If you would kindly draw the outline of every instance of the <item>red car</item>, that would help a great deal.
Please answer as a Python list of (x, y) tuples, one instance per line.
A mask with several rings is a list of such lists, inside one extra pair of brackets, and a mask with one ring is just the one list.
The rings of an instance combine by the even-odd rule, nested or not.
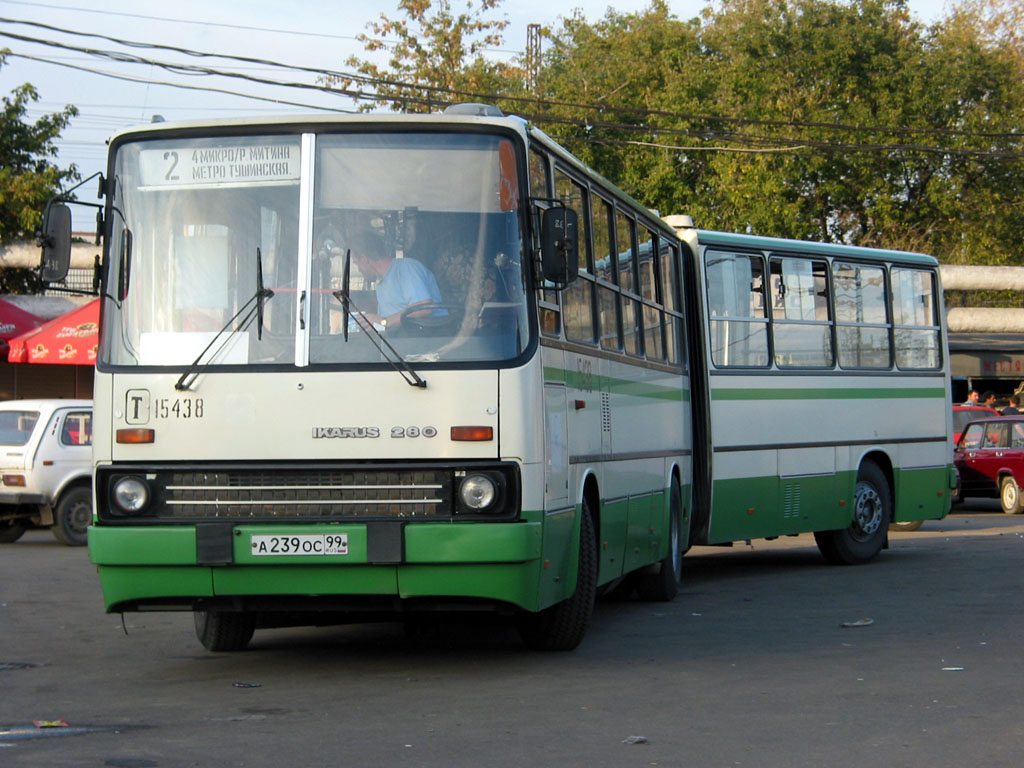
[(957, 501), (967, 496), (1000, 497), (1003, 512), (1010, 514), (1020, 514), (1024, 509), (1021, 487), (1024, 482), (1024, 416), (989, 417), (967, 423), (954, 451), (954, 463), (959, 473), (959, 487), (955, 495)]
[(957, 405), (952, 407), (953, 417), (953, 442), (955, 446), (958, 443), (964, 426), (969, 422), (977, 419), (986, 418), (993, 415), (998, 416), (1000, 412), (986, 406), (965, 406)]

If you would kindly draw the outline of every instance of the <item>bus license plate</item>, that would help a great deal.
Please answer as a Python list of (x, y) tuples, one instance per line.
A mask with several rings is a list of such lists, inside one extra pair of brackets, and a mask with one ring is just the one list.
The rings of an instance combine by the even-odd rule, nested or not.
[(255, 556), (315, 556), (348, 555), (348, 534), (308, 534), (286, 535), (255, 535), (251, 536), (251, 553)]

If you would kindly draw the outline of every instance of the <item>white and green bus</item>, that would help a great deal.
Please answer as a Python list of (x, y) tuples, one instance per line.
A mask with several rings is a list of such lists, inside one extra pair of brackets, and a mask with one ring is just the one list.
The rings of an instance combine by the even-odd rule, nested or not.
[[(948, 382), (936, 263), (925, 257), (677, 230), (590, 170), (529, 123), (476, 104), (433, 115), (374, 115), (163, 123), (120, 132), (111, 139), (105, 194), (101, 337), (94, 389), (95, 516), (88, 540), (108, 611), (191, 610), (199, 639), (210, 650), (241, 650), (262, 627), (418, 617), (436, 612), (489, 611), (513, 617), (530, 647), (570, 650), (582, 640), (598, 593), (618, 587), (652, 600), (672, 600), (680, 584), (683, 554), (691, 545), (814, 531), (826, 557), (862, 563), (884, 546), (889, 521), (943, 516), (949, 504)], [(67, 210), (56, 204), (46, 261), (51, 277), (62, 271)]]
[(812, 532), (823, 555), (834, 563), (859, 563), (874, 557), (886, 544), (889, 525), (945, 517), (955, 479), (950, 458), (951, 392), (937, 260), (920, 254), (700, 231), (694, 261), (691, 301), (701, 309), (693, 327), (695, 375), (695, 493), (690, 544), (713, 544)]
[(433, 611), (491, 610), (516, 616), (529, 646), (571, 649), (582, 639), (597, 591), (633, 573), (642, 594), (661, 600), (675, 595), (684, 547), (691, 471), (681, 289), (681, 246), (672, 228), (590, 171), (525, 121), (472, 106), (430, 116), (362, 116), (156, 124), (114, 135), (103, 189), (107, 199), (102, 279), (101, 348), (96, 370), (95, 517), (88, 541), (109, 611), (194, 610), (198, 636), (209, 649), (242, 649), (258, 627), (390, 617), (406, 618)]

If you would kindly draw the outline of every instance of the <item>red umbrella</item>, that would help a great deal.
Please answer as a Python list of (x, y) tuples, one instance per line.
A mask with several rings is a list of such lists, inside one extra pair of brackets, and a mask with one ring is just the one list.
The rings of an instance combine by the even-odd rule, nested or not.
[(44, 321), (36, 316), (7, 301), (0, 299), (0, 355), (8, 350), (9, 340), (26, 333), (42, 325)]
[(8, 362), (16, 362), (94, 365), (97, 353), (99, 318), (99, 298), (90, 302), (35, 329), (11, 339)]

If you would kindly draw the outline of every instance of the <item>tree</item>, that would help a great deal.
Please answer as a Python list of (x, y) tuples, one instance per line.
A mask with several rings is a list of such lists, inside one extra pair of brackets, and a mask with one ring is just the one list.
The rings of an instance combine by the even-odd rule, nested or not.
[[(549, 130), (600, 171), (645, 203), (666, 213), (689, 213), (704, 228), (927, 251), (947, 260), (976, 259), (981, 263), (1020, 263), (1019, 243), (1024, 237), (1024, 139), (1018, 130), (1024, 116), (1024, 90), (1015, 47), (1001, 44), (1011, 39), (1005, 13), (999, 27), (975, 15), (973, 25), (956, 16), (929, 28), (912, 19), (903, 0), (861, 0), (855, 4), (825, 0), (724, 0), (685, 24), (672, 17), (662, 0), (636, 15), (613, 13), (592, 25), (577, 15), (565, 20), (552, 37), (541, 78), (544, 96), (555, 101), (536, 121), (552, 120)], [(1008, 0), (964, 0), (998, 7)]]
[[(0, 111), (0, 244), (33, 238), (41, 223), (46, 203), (66, 182), (79, 179), (74, 165), (62, 170), (48, 160), (58, 154), (54, 141), (77, 113), (76, 107), (68, 106), (61, 112), (43, 117), (32, 124), (24, 120), (28, 104), (40, 99), (36, 89), (31, 84), (23, 84), (3, 99), (3, 107)], [(42, 288), (37, 273), (30, 269), (9, 268), (0, 271), (0, 293), (36, 293)], [(0, 50), (0, 69), (4, 65), (6, 50)]]
[[(63, 111), (42, 117), (33, 123), (26, 122), (25, 117), (29, 104), (39, 100), (39, 94), (31, 84), (25, 84), (16, 88), (2, 100), (3, 106), (0, 112), (0, 243), (32, 238), (40, 225), (47, 200), (59, 191), (63, 183), (79, 179), (74, 165), (62, 170), (50, 161), (57, 153), (55, 142), (61, 132), (78, 113), (74, 106), (67, 106)], [(0, 51), (0, 68), (5, 64), (5, 51)]]
[(372, 60), (350, 57), (345, 63), (358, 73), (345, 78), (327, 78), (326, 82), (350, 91), (360, 89), (356, 100), (371, 99), (359, 108), (367, 112), (381, 102), (398, 112), (425, 112), (454, 101), (479, 100), (476, 95), (504, 93), (524, 79), (524, 71), (516, 65), (488, 60), (483, 54), (487, 49), (498, 47), (504, 42), (501, 33), (508, 25), (507, 20), (486, 19), (487, 14), (499, 6), (500, 0), (465, 0), (464, 11), (456, 14), (451, 0), (400, 0), (398, 7), (406, 18), (393, 19), (381, 14), (380, 20), (367, 25), (373, 36), (362, 33), (359, 37), (367, 52), (374, 53), (390, 48), (387, 67)]

